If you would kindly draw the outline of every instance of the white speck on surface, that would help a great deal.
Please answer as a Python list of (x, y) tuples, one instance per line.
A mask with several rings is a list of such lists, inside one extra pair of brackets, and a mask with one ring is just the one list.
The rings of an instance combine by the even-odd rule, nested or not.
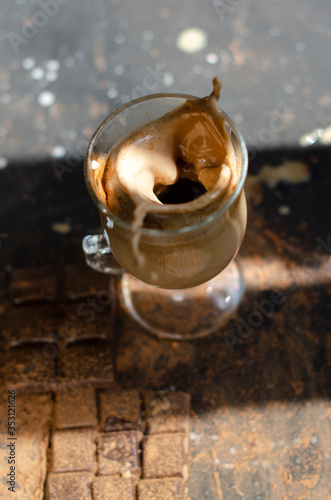
[(232, 455), (236, 455), (237, 451), (235, 447), (231, 447), (229, 450), (229, 451)]
[(39, 67), (35, 67), (31, 72), (31, 78), (34, 80), (38, 81), (43, 79), (45, 74), (45, 70), (43, 68)]
[(83, 60), (85, 56), (85, 52), (82, 50), (77, 50), (74, 54), (75, 59), (78, 60)]
[(152, 31), (148, 30), (146, 30), (143, 34), (142, 36), (145, 41), (151, 41), (154, 37), (154, 35)]
[(50, 153), (53, 158), (61, 158), (61, 157), (65, 156), (66, 152), (66, 148), (64, 146), (60, 145), (55, 145), (51, 150), (51, 152)]
[(36, 62), (35, 59), (31, 57), (26, 57), (22, 62), (22, 68), (28, 71), (35, 67)]
[(56, 97), (54, 93), (49, 91), (44, 91), (40, 93), (38, 97), (38, 102), (41, 106), (45, 107), (49, 107), (53, 104), (55, 103)]
[(206, 56), (206, 62), (208, 62), (210, 64), (216, 64), (219, 60), (219, 58), (217, 54), (215, 53), (208, 53)]
[(118, 96), (118, 92), (116, 88), (109, 88), (107, 92), (107, 96), (111, 99), (113, 99), (117, 97)]
[(75, 63), (76, 62), (74, 58), (74, 57), (71, 56), (67, 56), (64, 60), (64, 62), (65, 66), (70, 67), (72, 67)]
[(97, 169), (100, 165), (96, 160), (92, 160), (91, 166), (92, 170), (93, 170)]
[(69, 233), (72, 229), (72, 225), (66, 222), (56, 222), (51, 225), (51, 229), (55, 232), (59, 233), (60, 234), (65, 234)]
[(8, 160), (5, 158), (0, 156), (0, 168), (1, 170), (7, 167), (8, 165)]
[(45, 77), (45, 78), (47, 82), (52, 82), (56, 81), (58, 77), (58, 73), (54, 71), (47, 71)]
[(214, 434), (213, 433), (210, 437), (212, 441), (219, 441), (219, 437), (216, 435)]
[(173, 74), (169, 72), (165, 72), (163, 75), (163, 84), (167, 87), (171, 86), (174, 82), (174, 76)]
[(224, 463), (223, 466), (224, 469), (233, 470), (235, 467), (236, 466), (232, 463)]
[(309, 146), (316, 143), (320, 138), (323, 131), (324, 130), (320, 128), (316, 128), (316, 129), (301, 136), (298, 141), (300, 146), (305, 147)]
[(151, 274), (152, 281), (153, 279), (155, 282), (158, 278), (158, 273), (157, 273), (153, 271)]
[(54, 59), (51, 59), (47, 61), (45, 65), (46, 70), (54, 72), (58, 71), (60, 67), (60, 63), (58, 60)]
[(11, 96), (8, 94), (3, 94), (1, 97), (1, 102), (4, 104), (8, 104), (11, 100)]
[(10, 88), (10, 83), (7, 81), (4, 81), (0, 82), (0, 90), (4, 92), (7, 92)]
[(125, 35), (120, 33), (120, 34), (115, 35), (114, 40), (114, 42), (118, 45), (124, 44), (126, 40), (126, 39)]
[(203, 437), (202, 435), (198, 434), (193, 431), (192, 430), (189, 434), (189, 437), (191, 441), (198, 445), (200, 445), (201, 441)]
[(315, 435), (314, 434), (310, 440), (310, 444), (314, 445), (317, 444), (318, 440), (317, 436)]
[(118, 65), (115, 65), (114, 69), (114, 73), (117, 75), (122, 75), (124, 72), (124, 66), (120, 64), (116, 64)]
[(198, 28), (188, 28), (180, 32), (176, 40), (176, 44), (178, 49), (185, 53), (192, 54), (199, 52), (206, 48), (208, 41), (208, 37), (206, 32)]
[(305, 43), (301, 41), (302, 42), (297, 42), (295, 45), (295, 47), (296, 51), (300, 52), (304, 52), (306, 49), (306, 45)]
[(204, 70), (203, 66), (196, 64), (198, 65), (194, 65), (192, 69), (194, 71), (192, 72), (199, 75), (202, 74)]
[(330, 145), (331, 143), (331, 125), (327, 127), (323, 129), (322, 129), (319, 141), (322, 145)]
[(287, 205), (283, 205), (278, 207), (278, 212), (280, 215), (284, 215), (285, 216), (290, 214), (291, 212), (291, 211), (290, 207), (286, 206)]
[(309, 181), (310, 177), (310, 172), (307, 164), (300, 161), (294, 161), (286, 160), (281, 164), (273, 167), (267, 164), (262, 167), (259, 173), (256, 177), (261, 180), (268, 184), (268, 186), (272, 189), (281, 181), (292, 184), (295, 184)]

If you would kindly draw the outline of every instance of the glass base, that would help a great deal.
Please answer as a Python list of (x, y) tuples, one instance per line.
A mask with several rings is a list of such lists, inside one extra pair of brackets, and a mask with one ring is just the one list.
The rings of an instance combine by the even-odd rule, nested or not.
[(234, 260), (224, 271), (211, 280), (197, 287), (180, 290), (170, 290), (158, 288), (144, 283), (127, 273), (123, 274), (121, 282), (121, 303), (130, 315), (142, 326), (151, 333), (161, 338), (166, 338), (174, 340), (189, 340), (203, 337), (213, 332), (225, 324), (236, 309), (241, 300), (244, 288), (242, 274)]

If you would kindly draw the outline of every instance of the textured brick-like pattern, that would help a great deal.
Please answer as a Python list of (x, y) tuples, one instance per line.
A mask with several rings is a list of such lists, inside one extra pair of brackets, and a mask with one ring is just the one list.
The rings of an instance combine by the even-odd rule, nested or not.
[(95, 390), (91, 387), (74, 387), (70, 388), (65, 388), (56, 392), (55, 417), (55, 424), (56, 428), (61, 429), (80, 427), (94, 427), (98, 425), (97, 412), (96, 397)]
[(32, 342), (52, 342), (56, 337), (58, 313), (58, 308), (54, 305), (41, 305), (33, 305), (16, 307), (11, 309), (6, 322), (4, 330), (7, 341), (9, 345), (14, 346), (21, 344)]
[(185, 493), (185, 482), (181, 479), (151, 479), (149, 480), (141, 480), (138, 484), (137, 493), (138, 491), (138, 500), (183, 500), (186, 498)]
[(188, 468), (187, 443), (187, 437), (185, 434), (177, 433), (161, 434), (148, 436), (144, 442), (143, 453), (143, 472), (144, 478), (182, 477), (186, 479)]
[(93, 439), (94, 437), (92, 429), (78, 429), (76, 430), (63, 430), (55, 432), (52, 437), (52, 459), (51, 463), (53, 472), (88, 471), (93, 471), (95, 466), (94, 459), (94, 446)]
[[(7, 499), (23, 500), (27, 499), (42, 500), (44, 496), (44, 484), (46, 475), (47, 457), (47, 453), (52, 413), (52, 399), (50, 394), (36, 395), (29, 394), (16, 396), (16, 410), (15, 414), (16, 420), (15, 440), (9, 437), (6, 432), (7, 412), (7, 397), (0, 401), (0, 440), (1, 444), (0, 449), (0, 498)], [(14, 450), (15, 454), (15, 476), (16, 486), (15, 493), (8, 490), (7, 475), (10, 471), (8, 461), (10, 449)], [(12, 444), (14, 442), (14, 448), (7, 447)]]
[(77, 266), (69, 266), (65, 269), (64, 288), (64, 295), (65, 299), (73, 300), (82, 298), (93, 295), (100, 295), (102, 298), (102, 292), (105, 290), (109, 291), (111, 278), (106, 274), (104, 274), (95, 271), (86, 265), (79, 265)]
[(96, 477), (92, 485), (93, 500), (135, 500), (135, 496), (134, 489), (133, 485), (130, 479), (115, 477)]
[(140, 476), (140, 463), (138, 450), (140, 434), (135, 431), (122, 431), (99, 436), (97, 443), (98, 471), (99, 475), (110, 475), (121, 474), (138, 477)]
[(188, 431), (190, 400), (189, 394), (181, 392), (167, 392), (165, 391), (156, 393), (152, 391), (144, 392), (144, 403), (145, 415), (147, 426), (147, 430), (149, 434), (168, 432), (180, 432), (184, 433)]
[(56, 365), (55, 360), (59, 350), (55, 344), (46, 343), (48, 344), (29, 344), (29, 346), (14, 348), (10, 349), (6, 356), (6, 361), (4, 371), (7, 386), (15, 389), (20, 392), (45, 392), (55, 390), (57, 382), (55, 369)]
[(39, 267), (24, 269), (17, 269), (12, 271), (9, 288), (10, 299), (16, 304), (29, 301), (45, 301), (56, 300), (59, 298), (58, 289), (58, 274), (56, 268), (49, 266), (41, 266)]
[(142, 430), (142, 426), (139, 391), (135, 390), (108, 390), (100, 393), (100, 415), (101, 425), (104, 431), (125, 430), (135, 429)]
[(91, 500), (91, 487), (92, 475), (86, 472), (77, 472), (75, 473), (61, 473), (57, 474), (51, 473), (48, 475), (46, 495), (47, 500)]
[(104, 339), (108, 338), (111, 329), (110, 312), (110, 306), (106, 304), (104, 305), (99, 303), (96, 297), (89, 297), (76, 302), (67, 303), (61, 307), (61, 315), (58, 324), (58, 329), (61, 334), (67, 338), (68, 343), (76, 340), (93, 339), (99, 338)]
[(73, 383), (79, 382), (85, 384), (94, 385), (100, 387), (107, 386), (114, 381), (113, 360), (113, 347), (111, 343), (107, 341), (93, 340), (95, 341), (75, 342), (67, 346), (60, 354), (58, 359), (59, 377), (62, 382)]

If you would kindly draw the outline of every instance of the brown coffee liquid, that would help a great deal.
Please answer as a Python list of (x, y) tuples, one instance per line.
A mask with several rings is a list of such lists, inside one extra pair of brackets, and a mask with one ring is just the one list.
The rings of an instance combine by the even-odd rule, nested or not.
[(207, 192), (206, 188), (200, 183), (186, 178), (180, 178), (175, 184), (168, 187), (157, 195), (162, 204), (175, 204), (186, 203), (194, 200), (199, 197), (203, 194)]
[(237, 158), (227, 131), (224, 118), (218, 107), (217, 102), (220, 96), (221, 81), (214, 77), (212, 94), (204, 98), (189, 99), (180, 107), (155, 120), (149, 122), (125, 137), (113, 146), (106, 159), (96, 160), (99, 166), (94, 170), (96, 194), (112, 213), (124, 221), (131, 223), (133, 235), (132, 244), (135, 254), (139, 253), (139, 240), (142, 227), (158, 229), (175, 229), (195, 224), (214, 211), (231, 195), (240, 177)]

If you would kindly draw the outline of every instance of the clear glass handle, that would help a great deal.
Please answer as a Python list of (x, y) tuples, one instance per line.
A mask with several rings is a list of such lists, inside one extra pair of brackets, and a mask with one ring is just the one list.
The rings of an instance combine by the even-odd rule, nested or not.
[(88, 235), (83, 238), (82, 246), (86, 261), (87, 265), (93, 269), (100, 272), (105, 273), (112, 274), (118, 276), (123, 274), (124, 270), (117, 261), (113, 255), (110, 248), (107, 243), (107, 242), (102, 234), (96, 234), (94, 235)]

